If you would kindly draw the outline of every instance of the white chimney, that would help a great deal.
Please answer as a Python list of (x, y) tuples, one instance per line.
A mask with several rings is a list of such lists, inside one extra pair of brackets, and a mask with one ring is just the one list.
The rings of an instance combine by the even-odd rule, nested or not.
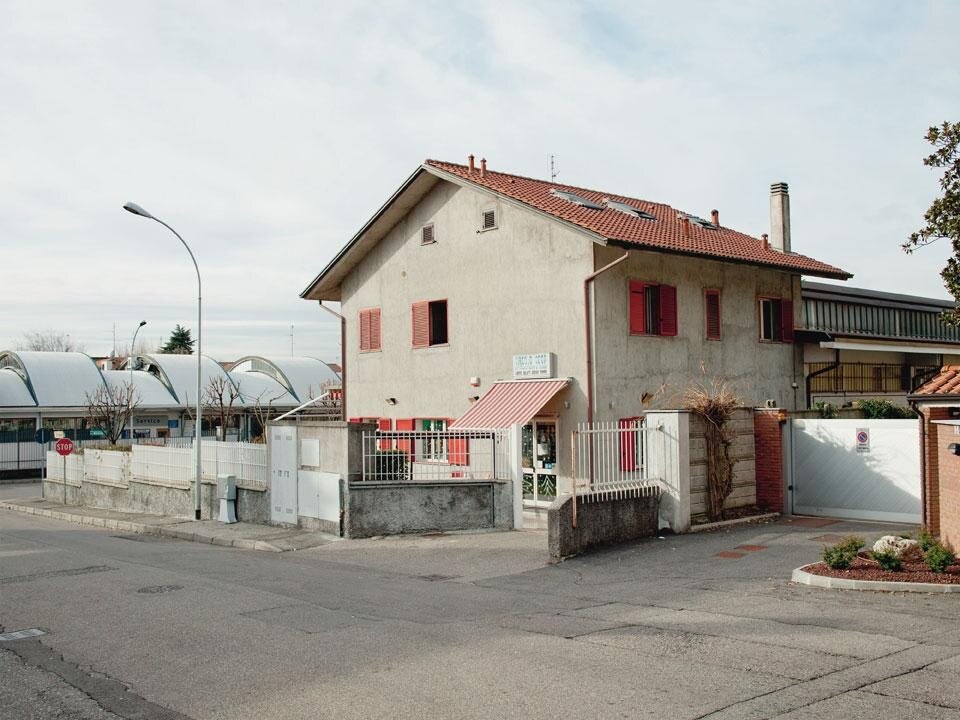
[(771, 184), (770, 209), (771, 226), (770, 231), (770, 245), (772, 249), (786, 253), (791, 252), (790, 222), (790, 207), (788, 189), (788, 185), (785, 181)]

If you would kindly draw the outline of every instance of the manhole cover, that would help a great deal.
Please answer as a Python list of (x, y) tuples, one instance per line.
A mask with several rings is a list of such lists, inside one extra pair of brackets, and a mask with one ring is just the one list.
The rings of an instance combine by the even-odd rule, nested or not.
[(175, 585), (160, 585), (156, 586), (149, 586), (141, 588), (136, 592), (143, 594), (159, 594), (171, 592), (183, 589), (183, 586)]

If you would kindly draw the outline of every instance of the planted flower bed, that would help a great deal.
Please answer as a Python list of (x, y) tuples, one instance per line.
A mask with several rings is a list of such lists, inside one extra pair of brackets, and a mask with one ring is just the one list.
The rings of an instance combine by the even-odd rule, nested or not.
[(908, 537), (886, 536), (879, 539), (870, 551), (863, 551), (864, 540), (853, 535), (832, 546), (825, 547), (822, 554), (823, 561), (806, 566), (802, 570), (813, 575), (849, 580), (945, 584), (960, 584), (960, 564), (952, 551), (924, 531), (917, 540)]
[(808, 573), (829, 577), (856, 580), (908, 582), (946, 584), (960, 584), (960, 564), (953, 564), (940, 573), (932, 571), (924, 562), (903, 562), (901, 571), (883, 570), (876, 561), (865, 557), (866, 553), (861, 553), (854, 559), (847, 569), (831, 569), (823, 562), (814, 563), (803, 568)]

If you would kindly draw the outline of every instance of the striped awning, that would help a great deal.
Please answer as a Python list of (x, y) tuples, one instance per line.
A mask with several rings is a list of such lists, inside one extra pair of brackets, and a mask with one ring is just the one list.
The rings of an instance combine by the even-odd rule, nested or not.
[(569, 384), (569, 379), (550, 379), (548, 380), (529, 380), (496, 382), (467, 412), (450, 425), (452, 427), (462, 429), (483, 429), (506, 428), (518, 424), (526, 424), (543, 408), (546, 403)]

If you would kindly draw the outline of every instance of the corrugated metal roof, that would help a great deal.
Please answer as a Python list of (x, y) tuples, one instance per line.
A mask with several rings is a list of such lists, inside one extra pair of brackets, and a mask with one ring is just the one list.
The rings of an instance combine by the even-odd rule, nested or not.
[(539, 412), (548, 401), (569, 384), (568, 379), (532, 380), (497, 382), (463, 415), (450, 425), (458, 429), (484, 429), (507, 428), (517, 424), (526, 424)]
[(10, 368), (2, 368), (0, 372), (0, 407), (23, 407), (34, 408), (36, 404), (25, 382), (19, 373)]
[[(173, 395), (161, 381), (151, 373), (140, 370), (136, 370), (132, 372), (133, 383), (139, 397), (139, 408), (170, 408), (179, 406)], [(108, 370), (103, 372), (104, 379), (110, 387), (124, 387), (131, 379), (131, 372), (126, 370)]]

